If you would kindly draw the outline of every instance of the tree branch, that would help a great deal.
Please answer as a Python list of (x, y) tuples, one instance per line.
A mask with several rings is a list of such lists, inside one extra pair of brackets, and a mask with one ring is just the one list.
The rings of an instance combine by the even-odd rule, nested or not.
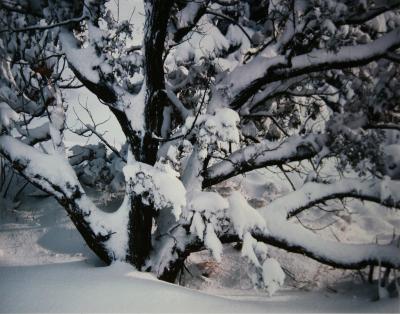
[(328, 200), (345, 198), (350, 197), (365, 200), (400, 209), (400, 198), (397, 194), (400, 189), (400, 182), (392, 180), (386, 183), (382, 180), (376, 179), (365, 180), (355, 179), (343, 179), (339, 181), (331, 183), (325, 183), (309, 182), (304, 184), (301, 188), (275, 200), (268, 205), (266, 212), (275, 211), (279, 212), (288, 219), (313, 206)]
[(214, 185), (232, 177), (252, 170), (270, 166), (278, 166), (289, 162), (307, 159), (315, 156), (322, 150), (327, 137), (323, 135), (316, 135), (312, 134), (304, 137), (296, 136), (292, 136), (274, 148), (269, 147), (270, 143), (262, 143), (250, 145), (234, 152), (225, 160), (217, 163), (208, 168), (203, 174), (203, 188)]
[(12, 167), (31, 183), (40, 189), (54, 196), (57, 200), (66, 210), (71, 219), (83, 237), (90, 248), (106, 263), (110, 263), (112, 259), (111, 253), (104, 243), (111, 238), (111, 232), (103, 225), (107, 222), (102, 220), (106, 217), (96, 217), (97, 210), (93, 203), (88, 199), (77, 178), (72, 168), (64, 158), (58, 155), (48, 155), (40, 152), (34, 148), (17, 140), (7, 135), (0, 135), (0, 153), (11, 163)]
[(37, 31), (41, 31), (57, 27), (66, 25), (80, 22), (88, 18), (87, 16), (83, 16), (81, 17), (73, 18), (55, 23), (47, 25), (33, 25), (21, 28), (13, 29), (12, 28), (0, 30), (0, 33), (8, 32), (12, 32), (16, 33), (20, 32)]
[[(309, 53), (293, 57), (290, 61), (286, 60), (284, 56), (280, 56), (269, 58), (258, 56), (248, 63), (237, 68), (224, 79), (220, 86), (222, 88), (230, 82), (231, 84), (230, 89), (231, 99), (228, 105), (233, 108), (238, 108), (257, 92), (263, 86), (270, 83), (295, 77), (301, 75), (316, 72), (323, 70), (338, 69), (360, 66), (383, 57), (390, 51), (400, 46), (400, 28), (397, 28), (392, 31), (384, 35), (370, 43), (362, 45), (350, 46), (345, 46), (340, 48), (335, 52), (325, 49), (316, 49)], [(244, 76), (244, 72), (252, 74)]]

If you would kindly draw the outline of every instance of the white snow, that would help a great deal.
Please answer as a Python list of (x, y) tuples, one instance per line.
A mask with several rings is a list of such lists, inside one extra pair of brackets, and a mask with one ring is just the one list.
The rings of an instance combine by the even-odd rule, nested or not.
[[(173, 68), (177, 64), (183, 63), (186, 61), (192, 60), (197, 63), (201, 61), (201, 58), (205, 55), (213, 57), (218, 56), (223, 51), (229, 49), (229, 41), (221, 33), (217, 27), (210, 21), (208, 16), (204, 15), (197, 24), (198, 26), (198, 30), (192, 34), (188, 34), (178, 46), (173, 49), (166, 59), (166, 66)], [(184, 22), (188, 22), (188, 18), (187, 20)]]
[(234, 192), (228, 197), (229, 203), (229, 208), (227, 213), (231, 220), (233, 224), (234, 228), (237, 233), (239, 237), (243, 237), (246, 232), (251, 230), (257, 228), (267, 233), (265, 219), (252, 207), (248, 204), (246, 200), (240, 192)]
[(76, 40), (70, 32), (65, 32), (61, 31), (59, 36), (62, 46), (63, 51), (66, 55), (69, 64), (83, 74), (85, 78), (94, 83), (98, 83), (100, 79), (98, 71), (93, 68), (100, 66), (104, 60), (99, 59), (92, 45), (85, 48), (78, 48), (76, 45)]
[(188, 209), (197, 212), (202, 212), (215, 213), (222, 210), (226, 209), (229, 205), (227, 200), (223, 198), (219, 193), (213, 192), (202, 191), (200, 192), (194, 192), (191, 196), (190, 194), (190, 199), (188, 203)]
[(200, 240), (203, 240), (204, 236), (205, 226), (203, 221), (199, 212), (196, 212), (193, 214), (192, 221), (190, 228), (190, 232), (198, 236)]
[(145, 122), (144, 117), (145, 104), (146, 90), (146, 85), (145, 81), (144, 81), (140, 90), (138, 94), (134, 95), (127, 92), (122, 89), (119, 90), (120, 96), (120, 101), (129, 120), (133, 130), (139, 132), (144, 133)]
[(215, 233), (213, 225), (211, 223), (207, 223), (204, 239), (204, 243), (205, 247), (211, 251), (212, 255), (217, 262), (221, 262), (222, 249), (222, 245), (220, 241)]
[[(85, 245), (80, 235), (73, 226), (62, 208), (51, 198), (33, 196), (25, 198), (20, 208), (0, 212), (0, 313), (19, 312), (23, 313), (42, 312), (94, 312), (189, 313), (197, 312), (206, 313), (239, 313), (316, 312), (388, 312), (397, 313), (399, 308), (398, 299), (387, 299), (371, 303), (371, 297), (377, 289), (376, 285), (358, 284), (334, 285), (336, 292), (324, 289), (313, 291), (284, 289), (277, 292), (271, 297), (267, 297), (264, 291), (257, 291), (245, 285), (243, 264), (238, 264), (238, 257), (225, 247), (221, 263), (201, 286), (202, 292), (176, 286), (158, 281), (151, 275), (136, 272), (132, 266), (121, 263), (116, 263), (110, 267), (104, 267)], [(308, 266), (315, 267), (316, 263), (295, 256), (294, 263), (299, 266), (299, 273), (303, 273)], [(194, 284), (194, 278), (188, 274)], [(229, 286), (236, 282), (237, 286)], [(194, 269), (189, 266), (192, 273)]]
[(16, 121), (19, 119), (19, 115), (7, 104), (4, 102), (0, 102), (0, 132), (4, 129), (8, 129), (14, 121)]
[(249, 232), (246, 232), (244, 235), (243, 240), (241, 253), (242, 257), (248, 258), (251, 263), (258, 267), (261, 267), (260, 262), (257, 257), (254, 251), (254, 247), (257, 245), (257, 241), (253, 238)]
[(133, 164), (125, 166), (123, 170), (128, 185), (132, 180), (132, 188), (135, 193), (139, 195), (143, 194), (144, 192), (148, 192), (149, 196), (157, 210), (170, 209), (176, 218), (178, 220), (183, 208), (186, 204), (186, 191), (181, 181), (169, 173), (164, 172), (156, 168), (146, 164), (138, 162), (133, 162)]

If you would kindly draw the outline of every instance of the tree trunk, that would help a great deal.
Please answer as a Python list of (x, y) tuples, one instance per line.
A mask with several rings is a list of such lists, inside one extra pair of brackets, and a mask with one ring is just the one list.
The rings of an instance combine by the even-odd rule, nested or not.
[(128, 227), (128, 237), (129, 235), (127, 260), (139, 270), (143, 267), (150, 254), (152, 248), (151, 241), (152, 224), (154, 212), (154, 208), (152, 204), (144, 204), (140, 195), (132, 195), (130, 201), (130, 209)]

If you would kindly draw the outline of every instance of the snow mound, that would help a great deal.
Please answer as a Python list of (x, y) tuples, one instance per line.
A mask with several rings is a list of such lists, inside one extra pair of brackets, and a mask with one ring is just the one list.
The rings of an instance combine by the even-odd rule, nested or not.
[(133, 163), (135, 164), (125, 166), (123, 170), (127, 183), (131, 185), (133, 192), (149, 202), (154, 202), (155, 208), (159, 210), (170, 208), (177, 220), (186, 204), (186, 191), (181, 181), (169, 173), (164, 172), (156, 168), (146, 164), (138, 162)]

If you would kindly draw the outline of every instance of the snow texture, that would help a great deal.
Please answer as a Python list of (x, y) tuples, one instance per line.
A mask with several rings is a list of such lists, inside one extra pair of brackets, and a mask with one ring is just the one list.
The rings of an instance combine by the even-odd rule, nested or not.
[(19, 117), (19, 116), (9, 105), (4, 102), (0, 102), (0, 131), (1, 133), (3, 129), (9, 129), (13, 122), (17, 121)]
[(263, 272), (263, 279), (266, 290), (268, 294), (268, 295), (272, 295), (283, 285), (285, 277), (285, 275), (280, 265), (276, 259), (272, 258), (267, 258), (264, 262), (262, 266)]
[(229, 203), (229, 208), (227, 213), (230, 218), (235, 230), (239, 237), (243, 237), (247, 232), (257, 228), (264, 232), (267, 232), (266, 228), (266, 224), (264, 219), (254, 208), (250, 206), (246, 200), (240, 192), (234, 192), (228, 197)]
[(130, 184), (133, 192), (138, 195), (142, 195), (143, 199), (154, 203), (154, 205), (157, 210), (170, 209), (177, 220), (186, 204), (186, 191), (181, 181), (174, 176), (146, 164), (138, 162), (133, 162), (133, 164), (125, 166), (123, 170), (127, 183)]

